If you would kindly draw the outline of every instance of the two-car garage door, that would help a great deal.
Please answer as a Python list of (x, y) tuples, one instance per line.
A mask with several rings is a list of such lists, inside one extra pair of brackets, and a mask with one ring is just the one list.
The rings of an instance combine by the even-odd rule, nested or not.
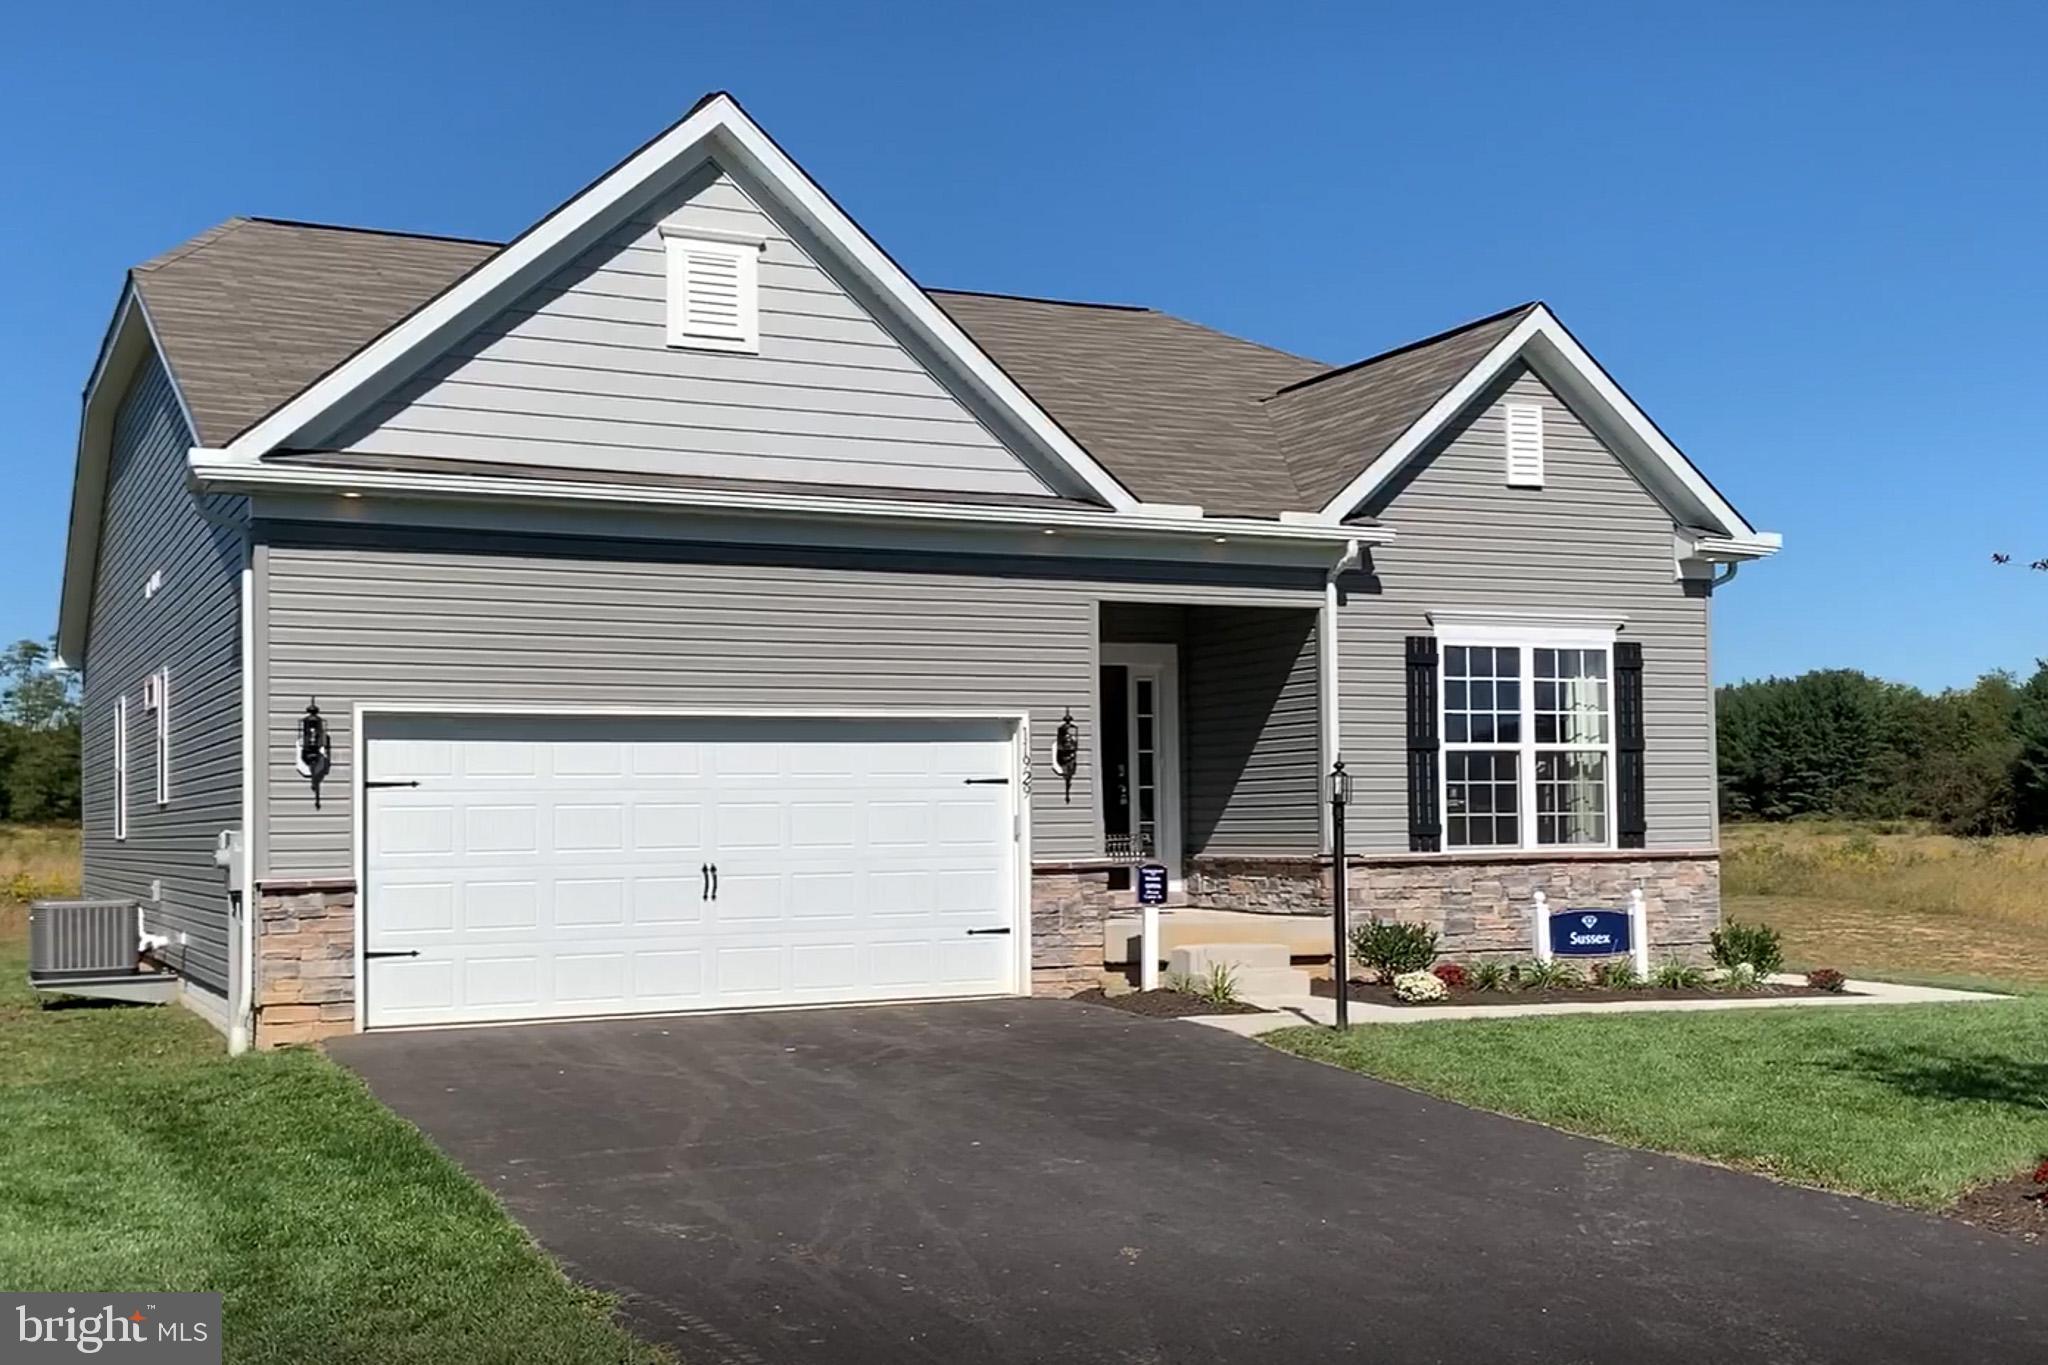
[(1009, 993), (1019, 980), (1016, 757), (1006, 722), (921, 720), (372, 716), (365, 765), (364, 1013), (368, 1027)]

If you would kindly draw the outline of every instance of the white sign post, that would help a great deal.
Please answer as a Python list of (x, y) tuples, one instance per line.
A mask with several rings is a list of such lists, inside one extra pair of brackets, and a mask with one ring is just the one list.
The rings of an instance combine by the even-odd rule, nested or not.
[(1645, 899), (1643, 890), (1639, 886), (1631, 890), (1629, 905), (1631, 943), (1635, 972), (1639, 979), (1647, 980), (1650, 974), (1649, 940)]
[(1154, 903), (1141, 906), (1141, 957), (1140, 986), (1143, 991), (1158, 990), (1160, 983), (1160, 907)]
[(1539, 890), (1533, 894), (1532, 923), (1532, 948), (1535, 959), (1541, 963), (1549, 963), (1552, 959), (1549, 930), (1549, 917), (1546, 894)]

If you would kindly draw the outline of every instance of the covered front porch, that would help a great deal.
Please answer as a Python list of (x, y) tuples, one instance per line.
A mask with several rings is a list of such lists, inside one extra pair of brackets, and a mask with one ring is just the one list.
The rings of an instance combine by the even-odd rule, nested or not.
[(1327, 839), (1321, 777), (1326, 768), (1325, 695), (1319, 637), (1321, 613), (1313, 608), (1104, 601), (1100, 609), (1095, 748), (1097, 814), (1111, 895), (1118, 903), (1135, 904), (1135, 868), (1153, 862), (1169, 869), (1169, 905), (1266, 913), (1326, 914), (1321, 859)]

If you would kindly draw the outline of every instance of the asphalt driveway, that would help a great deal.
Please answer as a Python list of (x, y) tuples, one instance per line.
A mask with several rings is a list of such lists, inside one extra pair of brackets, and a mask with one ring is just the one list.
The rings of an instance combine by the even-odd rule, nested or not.
[(2048, 1255), (1954, 1223), (1577, 1138), (1447, 1104), (1200, 1028), (1071, 1003), (1025, 1000), (355, 1036), (331, 1051), (487, 1185), (579, 1279), (620, 1292), (637, 1327), (694, 1365), (716, 1362), (1185, 1362), (1855, 1360), (1861, 1362), (2048, 1359)]

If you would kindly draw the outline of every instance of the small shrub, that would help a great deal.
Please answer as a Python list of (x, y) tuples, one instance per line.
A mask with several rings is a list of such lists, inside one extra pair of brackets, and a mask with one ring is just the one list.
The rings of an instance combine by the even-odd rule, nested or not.
[(1470, 988), (1470, 974), (1464, 966), (1454, 962), (1439, 962), (1430, 969), (1444, 984), (1450, 991), (1462, 991)]
[(1696, 990), (1704, 988), (1707, 983), (1705, 973), (1698, 967), (1675, 960), (1667, 960), (1656, 969), (1652, 977), (1653, 984), (1661, 989)]
[(1593, 982), (1600, 987), (1616, 990), (1632, 990), (1643, 986), (1643, 981), (1637, 974), (1632, 959), (1618, 959), (1601, 962), (1593, 970)]
[(1732, 920), (1710, 935), (1711, 952), (1716, 965), (1730, 969), (1745, 963), (1750, 965), (1760, 978), (1783, 970), (1783, 953), (1778, 931), (1762, 923), (1748, 924)]
[(1405, 973), (1426, 971), (1438, 956), (1438, 937), (1435, 931), (1419, 924), (1374, 919), (1353, 929), (1351, 936), (1352, 953), (1359, 963), (1373, 970), (1378, 981), (1388, 982)]
[(1751, 963), (1744, 961), (1727, 968), (1719, 982), (1720, 988), (1728, 990), (1746, 990), (1753, 989), (1759, 985), (1761, 978), (1755, 966)]
[(1493, 960), (1475, 965), (1469, 972), (1469, 981), (1472, 989), (1483, 991), (1504, 991), (1510, 987), (1510, 968)]
[(1821, 968), (1808, 972), (1805, 983), (1811, 988), (1833, 993), (1840, 993), (1846, 988), (1846, 976), (1841, 972), (1831, 968)]
[(1584, 984), (1584, 979), (1578, 968), (1569, 963), (1554, 960), (1547, 962), (1536, 961), (1524, 965), (1520, 971), (1520, 984), (1524, 990), (1561, 990), (1578, 988)]
[(2034, 1169), (2032, 1173), (2032, 1179), (2036, 1184), (2048, 1185), (2048, 1157), (2044, 1157)]
[(1413, 1003), (1444, 999), (1448, 992), (1446, 984), (1436, 973), (1425, 970), (1418, 970), (1397, 975), (1393, 981), (1393, 989), (1399, 999)]
[(1162, 982), (1166, 989), (1193, 996), (1213, 1005), (1226, 1006), (1238, 1003), (1240, 999), (1236, 969), (1229, 964), (1220, 962), (1212, 962), (1205, 973), (1193, 974), (1182, 972), (1169, 973)]

